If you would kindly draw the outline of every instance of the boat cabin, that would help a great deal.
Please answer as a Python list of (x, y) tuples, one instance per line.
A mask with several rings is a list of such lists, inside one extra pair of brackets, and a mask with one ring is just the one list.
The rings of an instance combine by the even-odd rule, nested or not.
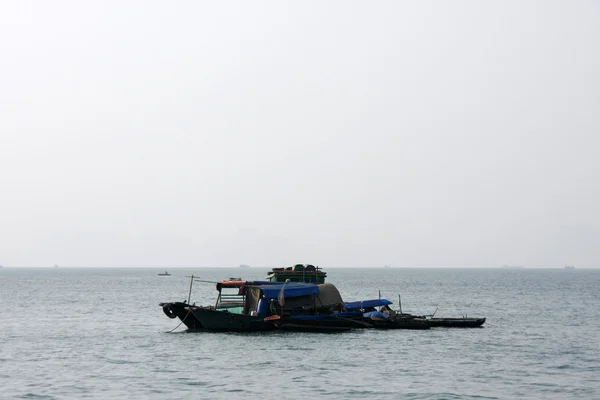
[(231, 278), (228, 280), (224, 280), (216, 284), (216, 288), (219, 293), (216, 300), (215, 309), (219, 311), (226, 311), (237, 314), (243, 313), (246, 296), (246, 285), (253, 284), (253, 282), (249, 282), (236, 278)]
[(260, 316), (266, 316), (272, 314), (310, 314), (316, 311), (323, 312), (332, 308), (343, 309), (343, 301), (336, 287), (329, 283), (316, 285), (309, 283), (297, 282), (275, 283), (264, 281), (224, 280), (216, 284), (216, 288), (219, 293), (214, 308), (219, 311), (225, 311), (235, 314), (244, 314)]

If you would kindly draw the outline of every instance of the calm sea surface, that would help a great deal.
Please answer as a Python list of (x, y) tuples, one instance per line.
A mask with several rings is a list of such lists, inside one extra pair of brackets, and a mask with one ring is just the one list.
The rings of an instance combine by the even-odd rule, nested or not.
[[(159, 270), (148, 268), (32, 268), (0, 268), (0, 399), (38, 399), (235, 399), (239, 398), (282, 399), (318, 398), (343, 399), (459, 399), (478, 398), (501, 399), (600, 399), (600, 270), (416, 269), (328, 269), (328, 281), (336, 285), (346, 301), (378, 297), (378, 291), (396, 304), (400, 292), (404, 311), (423, 314), (438, 310), (436, 316), (487, 316), (483, 329), (453, 329), (435, 328), (428, 331), (386, 331), (364, 330), (334, 334), (316, 334), (281, 332), (257, 333), (187, 333), (183, 326), (168, 334), (180, 321), (168, 319), (157, 304), (162, 301), (180, 301), (187, 299), (190, 273), (210, 281), (233, 277), (264, 279), (267, 268), (225, 268), (171, 269), (172, 277), (157, 277)], [(212, 284), (195, 284), (191, 302), (212, 304), (217, 292)]]

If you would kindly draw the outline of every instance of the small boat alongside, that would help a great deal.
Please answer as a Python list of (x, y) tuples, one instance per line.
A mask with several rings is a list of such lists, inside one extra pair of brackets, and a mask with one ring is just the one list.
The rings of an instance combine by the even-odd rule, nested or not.
[(387, 299), (381, 298), (368, 300), (358, 301), (345, 304), (345, 309), (350, 312), (358, 310), (361, 314), (364, 322), (370, 325), (371, 328), (378, 329), (406, 329), (423, 330), (430, 329), (431, 325), (427, 319), (422, 317), (409, 314), (404, 314), (392, 310), (389, 306), (394, 303)]
[(171, 276), (171, 274), (166, 271), (163, 273), (158, 273), (158, 276)]

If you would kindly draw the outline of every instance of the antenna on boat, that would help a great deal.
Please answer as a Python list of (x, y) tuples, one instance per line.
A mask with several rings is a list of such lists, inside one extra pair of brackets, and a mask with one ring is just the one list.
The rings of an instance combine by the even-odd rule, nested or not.
[(398, 293), (399, 303), (399, 310), (400, 314), (403, 314), (402, 311), (401, 299), (401, 295), (399, 294)]
[(379, 294), (378, 295), (380, 300), (381, 298), (381, 292), (379, 289)]

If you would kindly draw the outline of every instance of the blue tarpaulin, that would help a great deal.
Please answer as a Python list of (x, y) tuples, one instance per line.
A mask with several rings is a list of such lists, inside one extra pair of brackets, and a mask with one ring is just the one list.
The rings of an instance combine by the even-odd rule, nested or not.
[(392, 302), (386, 299), (374, 299), (370, 300), (356, 301), (343, 304), (347, 310), (361, 309), (381, 306), (388, 305), (392, 304)]
[(365, 313), (362, 315), (366, 318), (373, 318), (371, 317), (379, 318), (383, 318), (387, 319), (391, 317), (391, 315), (386, 313), (383, 313), (378, 311), (375, 311), (371, 312)]
[(319, 288), (317, 285), (313, 284), (297, 282), (285, 282), (287, 283), (274, 284), (270, 285), (258, 286), (263, 292), (265, 297), (269, 299), (275, 299), (279, 296), (283, 286), (285, 285), (283, 292), (284, 297), (295, 297), (319, 293)]

